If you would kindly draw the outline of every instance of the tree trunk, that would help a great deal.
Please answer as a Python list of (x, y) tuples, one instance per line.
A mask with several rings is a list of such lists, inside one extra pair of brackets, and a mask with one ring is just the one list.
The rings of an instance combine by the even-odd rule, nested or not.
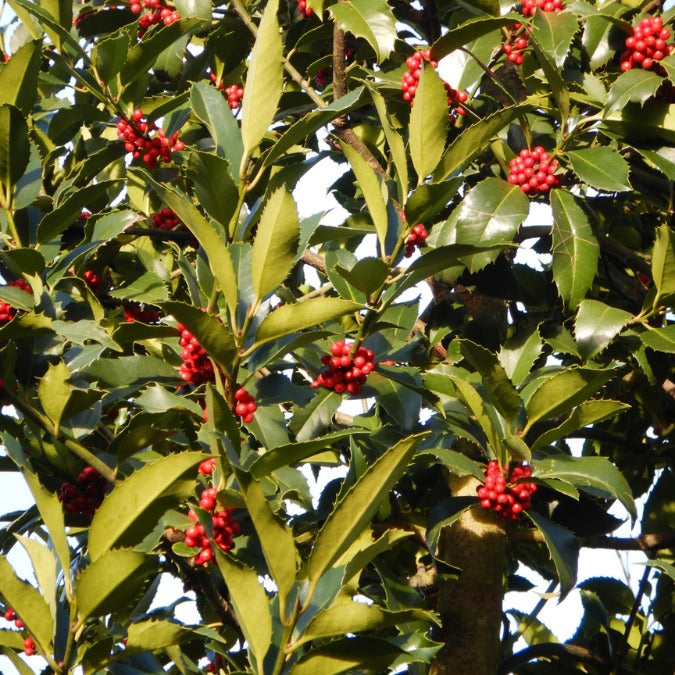
[[(492, 511), (474, 508), (462, 516), (459, 521), (444, 530), (440, 535), (438, 557), (451, 565), (461, 568), (462, 572), (458, 580), (439, 580), (438, 610), (442, 621), (442, 640), (445, 644), (430, 668), (430, 675), (495, 675), (501, 660), (500, 632), (504, 581), (508, 552), (505, 530)], [(473, 476), (451, 480), (452, 493), (456, 496), (475, 495), (479, 483)]]

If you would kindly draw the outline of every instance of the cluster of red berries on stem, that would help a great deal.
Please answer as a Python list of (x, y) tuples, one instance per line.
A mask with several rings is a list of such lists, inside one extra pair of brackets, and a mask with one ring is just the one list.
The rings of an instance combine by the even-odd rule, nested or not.
[(131, 120), (120, 119), (117, 123), (117, 136), (124, 142), (126, 151), (133, 154), (134, 159), (140, 159), (151, 169), (156, 168), (158, 161), (171, 162), (171, 152), (184, 150), (185, 146), (183, 142), (178, 140), (178, 131), (169, 138), (153, 123), (144, 118), (144, 114), (139, 108), (133, 112)]
[[(0, 327), (13, 319), (17, 312), (17, 309), (13, 307), (8, 303), (0, 300)], [(18, 279), (9, 281), (7, 285), (17, 288), (29, 294), (31, 293), (30, 286), (22, 279)]]
[[(438, 68), (438, 62), (431, 58), (431, 54), (429, 49), (424, 49), (416, 52), (406, 59), (407, 70), (403, 73), (401, 85), (404, 100), (408, 101), (411, 105), (415, 97), (421, 74), (423, 59), (431, 64), (433, 68)], [(448, 84), (444, 82), (444, 86), (447, 93), (447, 97), (448, 105), (451, 109), (450, 118), (452, 122), (456, 121), (458, 115), (464, 115), (465, 111), (460, 104), (464, 103), (468, 97), (466, 91), (457, 91)]]
[(142, 323), (154, 325), (159, 323), (160, 318), (159, 313), (157, 310), (151, 307), (147, 307), (143, 308), (139, 303), (133, 302), (124, 303), (124, 312), (126, 322), (132, 322), (137, 321)]
[(554, 173), (557, 167), (557, 160), (551, 159), (549, 153), (541, 146), (537, 146), (531, 150), (525, 149), (520, 151), (519, 155), (509, 161), (510, 172), (507, 181), (514, 185), (519, 185), (522, 191), (529, 194), (534, 194), (540, 192), (545, 192), (560, 185), (560, 181)]
[(247, 392), (245, 388), (241, 387), (234, 393), (235, 406), (234, 410), (237, 415), (240, 416), (244, 423), (249, 423), (253, 420), (254, 414), (257, 409), (257, 405), (252, 395)]
[(182, 222), (175, 213), (174, 211), (166, 207), (165, 206), (151, 216), (151, 224), (153, 228), (167, 231), (179, 227), (186, 229)]
[(376, 367), (373, 351), (362, 346), (358, 347), (352, 357), (354, 342), (339, 340), (330, 345), (330, 354), (322, 355), (321, 362), (328, 367), (318, 375), (311, 385), (314, 389), (321, 386), (332, 390), (339, 394), (348, 393), (354, 395), (360, 394), (365, 383), (368, 375)]
[(229, 107), (233, 110), (235, 110), (239, 108), (244, 95), (244, 90), (241, 86), (234, 84), (225, 87), (224, 82), (217, 77), (214, 73), (209, 73), (210, 78), (215, 87), (224, 93), (223, 94), (227, 97)]
[(195, 336), (180, 323), (176, 326), (181, 332), (179, 343), (182, 348), (181, 353), (181, 357), (184, 363), (180, 366), (179, 373), (182, 379), (189, 383), (197, 385), (215, 380), (215, 375), (213, 365), (209, 359), (208, 355)]
[(314, 13), (311, 7), (309, 7), (306, 0), (298, 0), (297, 5), (298, 11), (304, 20), (312, 16)]
[(485, 470), (485, 483), (477, 488), (477, 493), (482, 507), (494, 510), (500, 518), (508, 520), (515, 520), (521, 512), (529, 510), (531, 503), (531, 496), (537, 489), (537, 485), (532, 482), (517, 482), (531, 476), (532, 472), (531, 467), (524, 463), (511, 463), (509, 467), (501, 467), (496, 460), (491, 460)]
[(80, 515), (90, 520), (103, 501), (107, 488), (107, 481), (95, 468), (87, 466), (81, 471), (77, 478), (76, 483), (66, 482), (62, 484), (58, 496), (63, 505), (66, 512), (72, 515)]
[[(515, 23), (511, 27), (507, 36), (502, 46), (502, 50), (507, 56), (508, 60), (516, 65), (521, 65), (523, 62), (523, 56), (528, 44), (529, 27), (524, 26), (520, 23)], [(537, 9), (546, 12), (560, 12), (564, 7), (562, 0), (524, 0), (520, 6), (520, 12), (526, 17), (532, 17)]]
[[(212, 518), (212, 527), (213, 541), (219, 549), (226, 552), (233, 548), (233, 538), (239, 531), (239, 526), (232, 516), (233, 508), (217, 509), (217, 488), (212, 487), (204, 490), (200, 497), (200, 507), (210, 513)], [(193, 558), (195, 565), (202, 566), (214, 560), (214, 555), (210, 540), (203, 525), (199, 522), (194, 510), (189, 510), (188, 517), (196, 523), (189, 527), (185, 532), (184, 544), (191, 548), (198, 548), (199, 550)]]
[(169, 6), (160, 0), (133, 0), (130, 6), (131, 13), (140, 14), (144, 8), (149, 11), (139, 18), (139, 24), (138, 37), (141, 39), (151, 26), (161, 23), (166, 26), (180, 20), (180, 14), (176, 9)]
[[(16, 614), (15, 610), (9, 606), (4, 613), (5, 620), (14, 622), (15, 627), (20, 630), (24, 628), (24, 623)], [(24, 652), (28, 656), (35, 654), (36, 646), (34, 639), (29, 636), (23, 640)]]
[(404, 257), (410, 257), (413, 255), (415, 248), (424, 246), (425, 241), (428, 236), (428, 232), (423, 224), (416, 224), (406, 239), (406, 246), (404, 254)]
[(105, 291), (105, 282), (102, 277), (92, 270), (88, 269), (83, 272), (83, 277), (85, 282), (90, 289), (95, 293), (99, 293)]
[(225, 663), (223, 657), (217, 654), (214, 661), (209, 663), (204, 669), (205, 673), (219, 673), (220, 669), (225, 667)]
[(664, 75), (663, 68), (656, 63), (675, 51), (675, 45), (666, 43), (671, 35), (670, 29), (664, 27), (661, 16), (643, 18), (632, 30), (632, 35), (625, 40), (626, 51), (621, 55), (621, 70), (625, 72), (634, 68), (640, 68), (648, 70), (653, 69)]
[(216, 466), (216, 458), (210, 458), (209, 459), (202, 461), (199, 466), (198, 469), (199, 474), (206, 476), (212, 475), (215, 470)]
[(526, 17), (532, 17), (537, 9), (547, 12), (560, 12), (563, 8), (563, 4), (562, 0), (523, 0), (522, 4), (521, 13)]

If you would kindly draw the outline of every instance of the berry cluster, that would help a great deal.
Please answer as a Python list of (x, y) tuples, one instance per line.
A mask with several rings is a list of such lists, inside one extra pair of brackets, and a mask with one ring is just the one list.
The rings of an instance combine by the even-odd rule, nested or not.
[[(407, 70), (403, 73), (401, 85), (404, 100), (408, 101), (412, 105), (416, 92), (421, 74), (423, 60), (429, 61), (433, 68), (438, 68), (438, 62), (432, 59), (429, 49), (424, 49), (416, 52), (406, 59)], [(468, 97), (466, 91), (458, 91), (451, 87), (448, 83), (443, 83), (447, 94), (448, 105), (451, 109), (450, 116), (452, 122), (456, 121), (458, 115), (464, 115), (465, 111), (460, 104), (465, 102)]]
[(177, 227), (181, 227), (185, 230), (185, 226), (175, 213), (174, 211), (166, 207), (164, 207), (152, 215), (151, 220), (151, 224), (153, 228), (166, 231), (171, 230)]
[(247, 392), (245, 388), (241, 387), (234, 393), (234, 398), (236, 403), (234, 411), (237, 415), (241, 417), (244, 423), (249, 423), (253, 420), (254, 414), (257, 409), (257, 405), (252, 395)]
[(328, 367), (316, 377), (311, 386), (315, 388), (321, 386), (334, 390), (337, 394), (347, 393), (355, 395), (360, 394), (368, 375), (376, 366), (374, 359), (374, 352), (361, 346), (356, 351), (352, 357), (353, 342), (340, 340), (331, 344), (330, 349), (331, 354), (327, 354), (321, 357), (321, 362)]
[(215, 87), (224, 93), (223, 94), (227, 97), (229, 107), (233, 110), (235, 110), (239, 108), (244, 95), (244, 90), (241, 86), (234, 84), (225, 87), (224, 82), (218, 79), (214, 73), (209, 73), (210, 78)]
[(225, 663), (223, 657), (219, 655), (216, 655), (215, 661), (211, 662), (205, 667), (204, 672), (207, 673), (220, 673), (221, 668), (225, 669)]
[(182, 348), (181, 355), (183, 363), (180, 367), (179, 372), (182, 379), (187, 382), (197, 385), (215, 380), (214, 368), (206, 352), (200, 344), (196, 337), (179, 322), (176, 327), (181, 331), (179, 343)]
[(521, 13), (526, 17), (532, 17), (534, 14), (537, 8), (546, 12), (561, 11), (563, 8), (563, 4), (562, 0), (523, 0), (521, 9)]
[[(15, 627), (20, 630), (24, 628), (24, 624), (22, 620), (18, 618), (13, 608), (8, 607), (4, 613), (5, 620), (14, 622)], [(34, 639), (28, 635), (23, 642), (25, 656), (32, 656), (36, 651), (36, 645)]]
[(406, 240), (406, 245), (404, 257), (411, 257), (416, 247), (423, 247), (425, 241), (428, 236), (428, 232), (423, 224), (416, 224), (413, 228)]
[(532, 473), (531, 467), (523, 463), (513, 463), (508, 467), (502, 468), (496, 460), (491, 460), (485, 470), (485, 483), (477, 488), (477, 492), (482, 508), (493, 509), (501, 519), (515, 520), (520, 513), (529, 509), (531, 505), (531, 497), (537, 488), (537, 484), (530, 482), (516, 482), (522, 479), (529, 478)]
[[(125, 149), (133, 154), (134, 159), (141, 159), (151, 169), (155, 169), (159, 160), (167, 163), (171, 161), (170, 152), (183, 150), (185, 146), (183, 142), (178, 140), (178, 131), (169, 138), (151, 122), (144, 120), (144, 114), (139, 108), (133, 112), (131, 121), (120, 119), (117, 123), (117, 135), (125, 144)], [(153, 136), (149, 135), (154, 132)]]
[(68, 482), (62, 484), (58, 496), (59, 500), (63, 503), (66, 512), (73, 515), (81, 515), (90, 520), (103, 500), (107, 489), (107, 482), (95, 468), (87, 466), (78, 475), (76, 484)]
[(95, 271), (88, 269), (84, 271), (83, 276), (85, 282), (90, 289), (95, 293), (101, 292), (105, 290), (105, 282)]
[(204, 476), (211, 475), (214, 471), (216, 467), (216, 458), (210, 458), (200, 463), (198, 470), (199, 474)]
[[(16, 314), (17, 309), (11, 306), (10, 304), (0, 300), (0, 327), (12, 320)], [(8, 282), (8, 285), (19, 289), (29, 294), (31, 293), (30, 286), (22, 279), (18, 279)]]
[[(516, 65), (521, 65), (523, 62), (523, 55), (527, 47), (528, 43), (529, 28), (524, 26), (520, 23), (515, 23), (511, 27), (502, 46), (502, 50), (507, 56), (508, 60)], [(546, 12), (558, 12), (562, 10), (564, 6), (562, 0), (524, 0), (520, 6), (520, 12), (526, 17), (532, 17), (537, 9)]]
[(133, 0), (130, 6), (131, 13), (140, 14), (144, 8), (149, 12), (140, 17), (139, 24), (138, 37), (141, 39), (151, 26), (161, 23), (166, 26), (180, 20), (180, 14), (176, 9), (169, 6), (160, 0)]
[(124, 312), (126, 322), (132, 322), (136, 321), (147, 324), (158, 324), (160, 319), (159, 312), (155, 309), (151, 307), (147, 307), (143, 308), (139, 303), (133, 302), (124, 303)]
[(311, 7), (308, 6), (306, 0), (298, 0), (297, 5), (298, 11), (304, 20), (312, 16), (314, 13)]
[[(203, 490), (200, 499), (200, 507), (210, 513), (212, 517), (212, 530), (214, 543), (223, 551), (229, 551), (233, 546), (233, 537), (239, 532), (239, 526), (232, 516), (233, 508), (216, 510), (216, 504), (217, 488), (213, 487)], [(200, 549), (193, 558), (195, 565), (202, 566), (212, 561), (214, 556), (210, 540), (203, 525), (199, 523), (196, 515), (192, 509), (187, 514), (195, 523), (186, 530), (184, 542), (187, 547)]]
[(509, 162), (510, 172), (508, 178), (509, 183), (520, 186), (521, 190), (526, 193), (533, 194), (540, 192), (545, 192), (560, 185), (558, 178), (554, 174), (557, 164), (557, 160), (551, 158), (542, 146), (537, 146), (531, 150), (522, 149), (519, 154)]
[(633, 27), (632, 35), (625, 40), (626, 51), (621, 55), (621, 71), (627, 71), (637, 67), (648, 70), (655, 69), (665, 76), (662, 66), (654, 67), (656, 63), (675, 51), (675, 45), (666, 43), (671, 34), (669, 29), (663, 26), (662, 18), (660, 16), (643, 18), (638, 25)]

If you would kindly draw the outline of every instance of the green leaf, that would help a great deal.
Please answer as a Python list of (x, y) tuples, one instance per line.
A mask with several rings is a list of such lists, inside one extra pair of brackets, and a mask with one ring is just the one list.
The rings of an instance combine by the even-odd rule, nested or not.
[(69, 572), (70, 568), (70, 549), (67, 542), (64, 520), (63, 507), (57, 495), (46, 490), (40, 483), (37, 475), (25, 470), (23, 475), (28, 485), (44, 523), (49, 533), (51, 541), (64, 573), (64, 579), (67, 592), (70, 593), (71, 581)]
[(459, 48), (467, 45), (478, 38), (500, 28), (511, 25), (515, 22), (519, 22), (523, 18), (516, 14), (504, 15), (506, 16), (482, 17), (472, 18), (453, 29), (449, 30), (436, 40), (432, 47), (432, 53), (435, 59), (439, 60)]
[(130, 284), (116, 289), (109, 292), (110, 296), (118, 299), (131, 300), (143, 303), (155, 304), (162, 301), (168, 300), (168, 290), (165, 284), (165, 280), (154, 272), (147, 272), (132, 280)]
[(94, 560), (78, 577), (76, 587), (77, 607), (80, 621), (95, 616), (101, 616), (126, 608), (133, 600), (137, 590), (146, 575), (154, 565), (151, 557), (129, 549), (120, 549), (105, 552)]
[[(448, 527), (460, 519), (465, 512), (479, 505), (478, 498), (473, 496), (458, 496), (444, 499), (434, 505), (429, 514), (426, 537), (429, 548), (433, 555), (437, 554), (438, 541), (441, 531), (446, 527)], [(480, 479), (485, 478), (481, 473)]]
[(639, 335), (644, 345), (657, 351), (668, 353), (675, 353), (675, 325), (671, 325), (663, 328), (650, 328), (645, 331), (641, 331)]
[(24, 623), (28, 632), (46, 652), (51, 653), (50, 646), (54, 629), (53, 621), (49, 607), (38, 590), (26, 582), (19, 579), (11, 566), (4, 556), (0, 556), (0, 592), (7, 607), (12, 607)]
[(660, 298), (675, 294), (675, 233), (664, 223), (656, 229), (654, 245), (651, 265), (652, 277), (657, 290), (657, 295), (654, 301), (654, 306), (657, 306)]
[(316, 585), (320, 578), (334, 563), (357, 537), (378, 509), (382, 500), (398, 481), (412, 457), (417, 447), (426, 434), (418, 434), (401, 440), (374, 462), (347, 492), (337, 504), (325, 522), (316, 539), (308, 563), (308, 577), (312, 585)]
[(38, 388), (38, 396), (42, 406), (47, 415), (58, 429), (60, 425), (62, 417), (74, 387), (70, 383), (71, 374), (66, 364), (60, 361), (56, 364), (49, 364), (47, 371), (40, 381)]
[(397, 35), (396, 26), (396, 20), (386, 0), (347, 0), (344, 2), (336, 3), (330, 6), (329, 10), (341, 30), (352, 33), (354, 36), (363, 38), (368, 42), (375, 52), (379, 64), (390, 55), (393, 50)]
[(192, 86), (190, 97), (191, 108), (198, 119), (206, 125), (215, 143), (217, 152), (219, 156), (227, 159), (231, 168), (231, 174), (235, 184), (239, 182), (238, 168), (242, 160), (243, 151), (243, 143), (239, 126), (221, 92), (205, 82), (195, 82)]
[(652, 71), (646, 71), (640, 68), (624, 72), (616, 79), (609, 92), (605, 110), (605, 117), (613, 112), (623, 110), (628, 103), (633, 102), (644, 104), (646, 100), (652, 97), (663, 83), (663, 78)]
[(498, 354), (498, 358), (511, 382), (516, 386), (520, 386), (526, 378), (541, 353), (543, 344), (536, 325), (525, 326), (525, 327), (506, 340)]
[(575, 431), (614, 416), (631, 407), (626, 404), (617, 401), (602, 399), (596, 400), (584, 401), (575, 408), (567, 419), (558, 426), (548, 430), (538, 437), (532, 444), (533, 451), (550, 444), (562, 438), (573, 437)]
[(210, 0), (175, 0), (175, 6), (182, 18), (195, 18), (199, 19), (203, 22), (207, 22), (210, 24), (212, 17), (211, 10), (212, 6)]
[(433, 448), (429, 449), (425, 448), (417, 453), (415, 459), (424, 459), (428, 455), (437, 459), (447, 468), (449, 472), (458, 476), (472, 475), (481, 480), (484, 480), (484, 466), (465, 455), (459, 452), (445, 448)]
[(631, 186), (629, 182), (629, 165), (619, 152), (609, 147), (595, 147), (585, 149), (566, 152), (574, 171), (579, 177), (589, 185), (599, 190), (614, 192), (630, 190)]
[(480, 395), (473, 385), (466, 381), (457, 377), (449, 377), (455, 387), (458, 398), (468, 407), (486, 436), (489, 444), (494, 453), (498, 453), (501, 445), (500, 440), (500, 433), (494, 426), (488, 411), (488, 404)]
[(80, 217), (83, 208), (107, 196), (109, 190), (119, 185), (119, 180), (107, 180), (75, 190), (59, 204), (57, 208), (45, 215), (39, 223), (37, 229), (37, 239), (39, 245), (52, 241), (60, 235)]
[(41, 595), (50, 607), (51, 612), (53, 617), (56, 617), (57, 564), (57, 561), (51, 548), (41, 542), (26, 536), (15, 535), (16, 539), (21, 545), (29, 557)]
[(552, 266), (554, 279), (562, 299), (571, 309), (576, 308), (592, 285), (596, 273), (599, 256), (599, 247), (586, 215), (570, 193), (564, 190), (555, 189), (551, 191), (551, 205), (554, 219), (553, 236), (553, 261)]
[(621, 472), (606, 457), (575, 457), (562, 454), (535, 462), (533, 469), (533, 477), (540, 478), (549, 478), (564, 481), (580, 488), (592, 488), (600, 492), (605, 498), (612, 497), (619, 500), (634, 519), (636, 515), (636, 510), (630, 486)]
[(430, 65), (425, 63), (413, 103), (410, 117), (409, 130), (409, 137), (410, 155), (418, 177), (418, 184), (422, 184), (427, 176), (435, 169), (439, 162), (443, 153), (449, 124), (447, 93), (440, 78), (436, 72)]
[(437, 617), (431, 612), (414, 608), (395, 611), (388, 611), (376, 605), (369, 605), (356, 601), (346, 595), (340, 595), (330, 607), (321, 612), (309, 623), (302, 636), (293, 646), (297, 646), (313, 640), (349, 634), (370, 630), (393, 627), (412, 622), (438, 623)]
[(541, 533), (557, 572), (563, 598), (573, 587), (576, 582), (579, 547), (577, 538), (567, 529), (532, 510), (524, 511), (526, 516), (530, 519)]
[(163, 413), (170, 410), (179, 409), (187, 410), (198, 416), (202, 415), (203, 411), (197, 402), (168, 390), (157, 384), (149, 384), (134, 400), (136, 405), (151, 413)]
[(135, 471), (121, 483), (116, 485), (105, 498), (93, 517), (89, 532), (89, 554), (93, 562), (113, 547), (136, 544), (153, 529), (161, 516), (170, 508), (178, 504), (193, 492), (195, 483), (195, 467), (209, 456), (199, 452), (185, 452), (166, 456)]
[(580, 354), (586, 359), (591, 359), (607, 347), (633, 317), (631, 313), (595, 300), (584, 299), (579, 305), (575, 323), (575, 335)]
[(192, 151), (188, 160), (187, 175), (193, 181), (198, 202), (212, 218), (227, 227), (234, 214), (238, 198), (238, 192), (230, 172), (230, 165), (228, 161), (216, 155), (204, 152)]
[(38, 78), (41, 62), (41, 41), (30, 41), (21, 46), (0, 71), (0, 104), (10, 104), (17, 107), (24, 114), (29, 116), (37, 95)]
[(92, 49), (91, 60), (92, 66), (96, 71), (103, 83), (108, 84), (120, 71), (124, 65), (128, 54), (130, 44), (128, 33), (121, 31), (97, 42)]
[(149, 619), (131, 623), (127, 630), (127, 641), (125, 647), (125, 652), (130, 653), (151, 652), (160, 650), (172, 645), (180, 644), (195, 638), (195, 633), (187, 627), (174, 621), (158, 619)]
[(536, 11), (533, 17), (533, 34), (544, 51), (551, 56), (557, 68), (561, 68), (565, 61), (573, 38), (579, 26), (576, 16), (569, 12), (556, 12)]
[(360, 310), (362, 306), (356, 303), (338, 298), (328, 297), (330, 298), (313, 298), (303, 302), (278, 306), (263, 320), (256, 332), (256, 343), (260, 344), (333, 320)]
[(555, 116), (564, 124), (569, 114), (570, 108), (570, 94), (559, 68), (552, 59), (552, 55), (548, 52), (540, 45), (536, 36), (530, 33), (530, 41), (534, 54), (541, 67), (544, 74), (544, 79), (547, 83), (553, 96), (556, 106), (553, 112), (558, 114)]
[(1, 104), (0, 109), (0, 183), (5, 194), (8, 198), (12, 193), (12, 189), (23, 175), (28, 165), (30, 157), (30, 148), (27, 123), (23, 115), (18, 108), (8, 104)]
[(264, 657), (272, 641), (272, 620), (269, 608), (269, 601), (262, 584), (258, 579), (258, 574), (252, 569), (244, 566), (234, 560), (231, 556), (224, 554), (215, 546), (215, 554), (219, 570), (227, 586), (239, 625), (258, 665), (256, 672), (263, 672), (262, 665)]
[(0, 286), (0, 300), (12, 306), (12, 307), (26, 311), (30, 311), (34, 309), (35, 305), (35, 301), (33, 296), (19, 288), (16, 288), (8, 285), (6, 286)]
[(373, 372), (368, 379), (368, 385), (377, 392), (376, 397), (377, 402), (400, 427), (403, 431), (410, 432), (418, 426), (422, 400), (421, 394), (416, 389), (416, 381), (409, 375), (405, 378), (410, 387), (403, 385), (393, 377), (388, 377), (382, 372)]
[(461, 134), (452, 142), (446, 150), (434, 174), (434, 182), (441, 182), (470, 162), (488, 146), (491, 139), (512, 121), (532, 109), (532, 104), (526, 103), (505, 108), (494, 114), (484, 118), (467, 128), (463, 129)]
[(249, 63), (242, 104), (241, 121), (241, 133), (244, 147), (244, 151), (238, 173), (244, 175), (246, 168), (245, 163), (262, 140), (275, 116), (282, 89), (283, 79), (283, 46), (277, 17), (278, 0), (270, 0), (265, 7)]
[(497, 358), (492, 352), (482, 346), (468, 340), (461, 340), (460, 349), (463, 356), (481, 376), (484, 389), (497, 409), (509, 422), (513, 421), (520, 411), (521, 403), (519, 394), (508, 378)]
[(353, 429), (346, 429), (306, 441), (298, 441), (285, 445), (279, 446), (270, 450), (256, 459), (250, 468), (250, 472), (253, 477), (259, 479), (284, 466), (291, 466), (295, 464), (322, 452), (327, 449), (332, 447), (340, 441), (353, 436), (368, 434), (365, 430)]
[(675, 181), (675, 148), (663, 147), (656, 150), (640, 149), (639, 151), (649, 165), (657, 168), (668, 178), (672, 181)]
[(406, 654), (402, 649), (384, 640), (370, 636), (349, 638), (333, 641), (312, 650), (303, 656), (291, 669), (290, 675), (336, 675), (347, 672), (355, 673), (368, 672), (387, 672), (393, 661)]
[(198, 19), (182, 19), (152, 33), (150, 37), (142, 40), (132, 47), (126, 54), (125, 62), (120, 72), (121, 81), (125, 87), (129, 87), (132, 83), (150, 70), (161, 53), (181, 37), (189, 32), (200, 23)]
[(275, 516), (265, 496), (260, 483), (249, 475), (241, 471), (235, 471), (241, 493), (259, 539), (264, 556), (271, 576), (278, 588), (280, 613), (283, 623), (288, 619), (286, 601), (295, 582), (297, 561), (298, 556), (295, 547), (292, 529), (288, 527)]
[(257, 298), (261, 299), (273, 291), (285, 280), (295, 262), (300, 232), (296, 204), (290, 193), (283, 187), (275, 191), (265, 204), (258, 226), (252, 249), (251, 267), (253, 287)]
[(611, 378), (613, 373), (612, 369), (600, 370), (573, 367), (562, 371), (544, 381), (534, 392), (526, 403), (526, 408), (528, 416), (528, 428), (541, 419), (551, 419), (567, 412), (577, 405), (581, 403), (596, 392)]
[(384, 255), (388, 228), (387, 202), (388, 198), (386, 187), (374, 170), (358, 152), (348, 144), (340, 142), (344, 154), (351, 166), (358, 186), (362, 191), (367, 207), (377, 233), (381, 251)]
[(662, 573), (664, 573), (674, 581), (675, 581), (675, 565), (662, 560), (649, 560), (644, 562), (644, 564), (658, 568)]
[[(495, 177), (485, 179), (472, 188), (439, 230), (437, 245), (468, 244), (478, 247), (512, 243), (519, 227), (526, 218), (529, 211), (529, 200), (519, 187)], [(489, 252), (474, 254), (463, 259), (470, 272), (477, 271), (498, 257), (500, 250), (496, 249)]]
[(216, 228), (212, 226), (192, 203), (187, 196), (175, 189), (166, 186), (154, 181), (148, 172), (138, 172), (142, 179), (148, 183), (166, 205), (173, 210), (193, 234), (208, 257), (210, 268), (224, 293), (231, 311), (236, 312), (237, 302), (237, 283), (229, 250)]
[(358, 260), (349, 270), (339, 265), (334, 266), (334, 270), (350, 284), (362, 292), (368, 297), (382, 287), (389, 273), (389, 267), (382, 259), (371, 257), (365, 257)]

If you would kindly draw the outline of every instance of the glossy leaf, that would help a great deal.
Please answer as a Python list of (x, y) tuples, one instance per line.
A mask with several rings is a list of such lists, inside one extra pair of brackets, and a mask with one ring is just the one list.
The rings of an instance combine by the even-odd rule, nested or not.
[(654, 246), (651, 265), (652, 275), (657, 291), (657, 302), (660, 297), (670, 296), (675, 293), (675, 234), (664, 224), (656, 229)]
[(503, 345), (498, 354), (498, 358), (508, 377), (515, 386), (521, 385), (534, 365), (542, 350), (543, 344), (536, 325), (532, 325), (510, 337)]
[(274, 340), (290, 333), (303, 330), (357, 311), (362, 308), (359, 304), (338, 298), (313, 298), (304, 302), (279, 306), (264, 319), (256, 333), (256, 343), (262, 343)]
[(629, 165), (619, 152), (609, 147), (596, 147), (567, 152), (567, 155), (576, 174), (589, 185), (597, 189), (614, 192), (630, 190), (631, 186), (629, 182)]
[(418, 176), (418, 184), (423, 183), (425, 178), (434, 171), (440, 160), (444, 149), (449, 123), (447, 93), (440, 78), (430, 65), (425, 64), (419, 82), (413, 102), (410, 118), (409, 131), (409, 143), (411, 160)]
[(24, 117), (17, 107), (3, 103), (0, 107), (0, 182), (6, 195), (10, 195), (13, 187), (23, 175), (29, 162), (30, 148), (28, 137), (28, 128)]
[(270, 645), (272, 637), (272, 621), (269, 608), (268, 598), (256, 572), (252, 569), (244, 566), (234, 560), (231, 556), (224, 554), (215, 546), (215, 554), (219, 570), (227, 586), (239, 625), (262, 672), (262, 664), (264, 656)]
[(352, 33), (354, 36), (364, 38), (375, 51), (378, 62), (382, 62), (393, 50), (397, 34), (394, 15), (385, 0), (348, 0), (330, 6), (329, 10), (341, 30)]
[(9, 104), (15, 106), (25, 115), (29, 114), (36, 98), (37, 92), (38, 77), (41, 63), (41, 41), (29, 41), (18, 49), (0, 71), (0, 104)]
[(588, 487), (599, 491), (606, 496), (610, 496), (620, 501), (634, 519), (637, 515), (630, 487), (622, 473), (605, 457), (574, 457), (567, 455), (559, 455), (538, 461), (533, 472), (533, 477), (551, 478), (568, 482), (579, 488)]
[(586, 215), (569, 192), (561, 190), (552, 190), (551, 195), (551, 204), (554, 219), (553, 238), (553, 276), (561, 297), (572, 310), (577, 307), (591, 286), (595, 277), (599, 256), (599, 247)]
[(606, 108), (606, 115), (623, 109), (628, 103), (633, 102), (644, 104), (646, 100), (654, 95), (656, 91), (663, 82), (662, 78), (652, 71), (646, 71), (642, 69), (635, 69), (623, 73), (616, 79), (609, 92)]
[(640, 332), (640, 338), (645, 346), (649, 347), (657, 351), (668, 353), (675, 353), (675, 325), (671, 325), (663, 328), (651, 328), (646, 331)]
[(601, 399), (585, 401), (576, 407), (569, 416), (557, 427), (547, 430), (534, 441), (532, 451), (553, 443), (557, 440), (571, 436), (578, 430), (614, 416), (623, 411), (627, 410), (628, 405), (617, 401)]
[(534, 524), (542, 535), (550, 556), (555, 566), (561, 587), (563, 597), (572, 589), (576, 581), (577, 571), (578, 542), (575, 536), (567, 529), (532, 510), (524, 513)]
[(515, 14), (502, 16), (482, 17), (473, 18), (446, 32), (433, 43), (432, 52), (435, 59), (439, 60), (459, 48), (467, 45), (478, 38), (500, 28), (511, 25), (523, 18)]
[(231, 175), (229, 162), (219, 156), (208, 153), (193, 151), (190, 155), (187, 171), (195, 186), (195, 193), (199, 203), (210, 217), (219, 222), (223, 227), (227, 227), (234, 213), (238, 197), (237, 189)]
[(8, 607), (12, 607), (24, 623), (30, 634), (45, 651), (50, 651), (50, 646), (54, 629), (54, 625), (50, 609), (38, 590), (26, 582), (18, 578), (12, 567), (4, 556), (0, 556), (0, 586), (3, 599)]
[(241, 132), (244, 150), (239, 170), (240, 175), (244, 174), (246, 168), (244, 163), (261, 142), (274, 118), (281, 94), (283, 74), (282, 65), (282, 42), (277, 19), (278, 0), (270, 0), (265, 7), (250, 59), (241, 108)]
[(575, 325), (575, 336), (579, 349), (580, 354), (587, 359), (592, 358), (606, 348), (632, 318), (630, 313), (595, 300), (585, 299), (579, 305)]
[(470, 383), (456, 377), (449, 377), (456, 389), (458, 398), (467, 406), (485, 434), (489, 444), (492, 447), (493, 453), (499, 453), (500, 444), (500, 437), (499, 430), (495, 428), (488, 411), (488, 404)]
[(370, 257), (365, 257), (358, 260), (350, 270), (338, 265), (333, 269), (350, 284), (362, 292), (368, 297), (382, 287), (389, 273), (389, 267), (385, 262), (378, 258)]
[(120, 71), (124, 65), (127, 55), (129, 47), (129, 38), (126, 33), (122, 32), (97, 42), (92, 51), (91, 59), (93, 68), (95, 68), (98, 75), (104, 83), (110, 82)]
[(565, 61), (573, 38), (578, 29), (577, 17), (571, 12), (559, 12), (535, 11), (533, 18), (533, 34), (544, 51), (551, 56), (556, 67), (561, 68)]
[(311, 584), (315, 585), (319, 579), (335, 562), (361, 532), (379, 507), (381, 501), (399, 479), (419, 444), (424, 439), (424, 433), (406, 438), (399, 442), (373, 463), (337, 504), (324, 524), (317, 537), (308, 562), (308, 577)]
[(526, 409), (528, 416), (528, 427), (540, 420), (554, 418), (567, 412), (600, 389), (612, 375), (611, 369), (605, 370), (597, 370), (581, 368), (572, 368), (560, 372), (543, 382), (534, 392), (526, 403)]
[(194, 634), (190, 629), (179, 623), (172, 621), (160, 619), (150, 619), (131, 623), (127, 631), (127, 642), (124, 650), (129, 653), (161, 650), (170, 645), (180, 644), (194, 638)]
[(278, 287), (287, 277), (295, 261), (299, 238), (299, 227), (297, 209), (292, 196), (285, 189), (279, 188), (268, 200), (263, 210), (253, 245), (251, 263), (253, 290), (258, 298), (263, 298)]
[(128, 606), (144, 577), (152, 567), (152, 560), (144, 554), (128, 549), (119, 549), (105, 552), (89, 565), (78, 578), (76, 588), (77, 608), (81, 622), (88, 617), (105, 615)]
[(195, 467), (209, 456), (198, 452), (184, 452), (164, 457), (154, 462), (146, 464), (113, 488), (107, 495), (95, 514), (89, 530), (89, 552), (91, 559), (95, 561), (113, 547), (138, 543), (154, 526), (161, 516), (170, 508), (178, 504), (194, 490)]

